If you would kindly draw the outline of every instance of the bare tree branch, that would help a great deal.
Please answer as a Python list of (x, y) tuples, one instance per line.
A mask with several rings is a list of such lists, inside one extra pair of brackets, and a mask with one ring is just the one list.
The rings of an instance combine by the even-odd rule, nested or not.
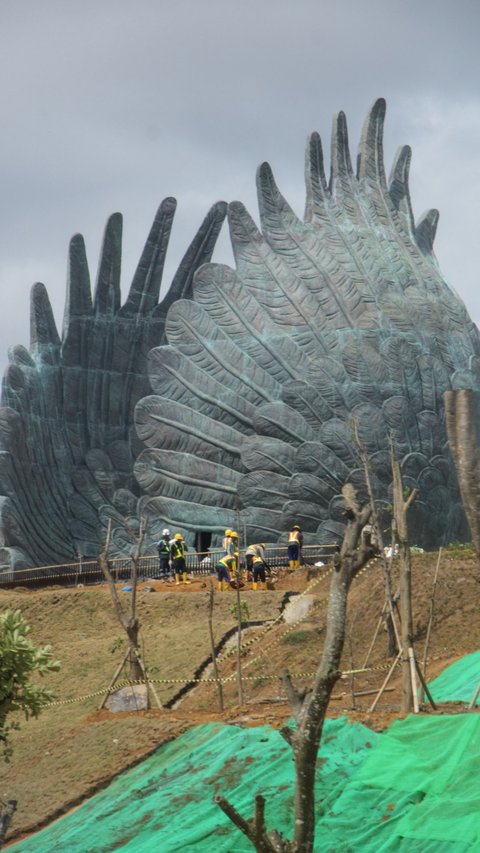
[[(345, 637), (346, 611), (348, 593), (352, 580), (361, 569), (376, 553), (376, 549), (362, 537), (362, 530), (371, 518), (372, 509), (370, 505), (361, 506), (351, 484), (347, 484), (342, 490), (347, 521), (343, 541), (335, 563), (335, 571), (332, 576), (327, 613), (326, 635), (320, 662), (310, 691), (301, 692), (295, 688), (287, 669), (280, 674), (297, 723), (296, 730), (282, 729), (281, 734), (293, 749), (296, 776), (295, 797), (295, 822), (294, 837), (292, 841), (283, 840), (278, 833), (252, 830), (252, 823), (243, 819), (224, 798), (218, 796), (215, 800), (228, 816), (247, 836), (258, 851), (270, 851), (290, 853), (312, 853), (315, 833), (315, 807), (314, 792), (316, 761), (327, 708), (334, 686), (340, 675), (340, 665)], [(260, 804), (256, 813), (259, 821), (264, 819)]]

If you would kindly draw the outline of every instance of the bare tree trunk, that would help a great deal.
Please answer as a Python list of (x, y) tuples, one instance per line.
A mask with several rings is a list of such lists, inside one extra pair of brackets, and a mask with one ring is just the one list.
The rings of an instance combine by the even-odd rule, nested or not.
[(407, 512), (414, 501), (418, 493), (417, 489), (412, 490), (407, 499), (404, 500), (402, 477), (399, 462), (394, 457), (393, 443), (391, 443), (391, 459), (393, 479), (393, 507), (395, 526), (399, 544), (400, 573), (400, 598), (401, 620), (401, 644), (403, 652), (402, 701), (402, 711), (406, 713), (412, 710), (414, 702), (414, 692), (412, 688), (412, 673), (408, 650), (413, 646), (413, 626), (411, 592), (411, 571), (410, 548), (408, 538)]
[[(134, 537), (135, 549), (132, 559), (133, 566), (132, 579), (132, 591), (129, 617), (123, 610), (118, 594), (108, 558), (108, 553), (111, 536), (111, 524), (109, 520), (104, 546), (98, 556), (98, 562), (109, 588), (115, 612), (120, 623), (127, 635), (129, 647), (129, 663), (130, 679), (141, 682), (143, 676), (137, 653), (140, 624), (136, 616), (136, 596), (138, 577), (138, 564), (146, 528), (144, 519), (142, 517), (138, 537)], [(131, 528), (127, 528), (132, 535)]]
[[(342, 489), (346, 510), (347, 525), (341, 549), (335, 560), (328, 604), (326, 634), (322, 656), (311, 690), (296, 691), (287, 670), (281, 675), (297, 724), (296, 730), (284, 728), (281, 733), (293, 749), (296, 776), (295, 797), (295, 822), (294, 837), (291, 842), (283, 840), (275, 831), (267, 832), (262, 818), (259, 825), (257, 814), (254, 820), (246, 821), (236, 813), (238, 820), (233, 820), (247, 836), (257, 851), (271, 853), (312, 853), (315, 833), (314, 789), (316, 760), (326, 712), (333, 688), (340, 675), (339, 668), (344, 644), (348, 590), (353, 579), (375, 553), (375, 549), (361, 537), (361, 533), (371, 516), (371, 505), (361, 507), (358, 503), (353, 487), (349, 483)], [(233, 821), (232, 808), (225, 798), (215, 798), (218, 804)]]
[[(377, 537), (383, 576), (385, 593), (385, 600), (387, 607), (387, 614), (385, 622), (388, 636), (388, 655), (393, 656), (397, 654), (399, 646), (399, 633), (396, 622), (395, 617), (391, 584), (391, 559), (387, 566), (383, 536), (381, 526), (376, 507), (371, 481), (367, 455), (365, 449), (360, 441), (358, 433), (358, 425), (354, 418), (353, 424), (355, 440), (358, 448), (361, 461), (363, 466), (366, 484), (372, 511), (372, 521)], [(394, 543), (392, 540), (392, 552), (393, 554)]]
[(480, 412), (480, 394), (469, 389), (462, 389), (444, 392), (445, 414), (448, 438), (452, 455), (455, 465), (463, 504), (478, 558), (480, 559), (480, 424), (479, 416)]

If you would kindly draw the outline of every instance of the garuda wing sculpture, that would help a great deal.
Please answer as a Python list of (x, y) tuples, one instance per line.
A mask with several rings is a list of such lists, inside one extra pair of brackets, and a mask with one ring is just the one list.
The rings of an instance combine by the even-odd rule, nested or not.
[(304, 220), (297, 217), (277, 188), (269, 164), (261, 165), (257, 178), (261, 231), (239, 201), (229, 205), (228, 218), (236, 268), (208, 263), (195, 273), (192, 298), (173, 302), (164, 324), (168, 343), (150, 351), (147, 368), (153, 393), (139, 401), (135, 414), (138, 436), (146, 446), (135, 464), (135, 475), (146, 496), (140, 499), (140, 512), (187, 531), (208, 530), (219, 536), (226, 526), (237, 527), (239, 509), (249, 541), (274, 541), (296, 521), (307, 533), (307, 541), (333, 541), (343, 530), (341, 487), (348, 479), (361, 486), (364, 479), (352, 433), (354, 420), (358, 436), (369, 457), (373, 488), (380, 506), (390, 503), (389, 436), (393, 438), (402, 466), (405, 485), (421, 489), (412, 514), (412, 540), (430, 546), (468, 535), (447, 443), (442, 395), (448, 388), (479, 388), (480, 337), (462, 302), (440, 274), (432, 249), (438, 215), (433, 209), (415, 223), (411, 207), (408, 180), (411, 153), (408, 147), (400, 148), (387, 184), (383, 159), (384, 100), (374, 103), (362, 132), (355, 174), (351, 165), (345, 116), (340, 112), (333, 124), (330, 181), (326, 181), (320, 137), (314, 132), (308, 143), (306, 161), (307, 198)]
[(117, 553), (124, 549), (121, 520), (126, 517), (134, 524), (140, 490), (133, 475), (133, 464), (141, 448), (132, 422), (136, 402), (149, 391), (146, 362), (149, 349), (165, 340), (164, 331), (166, 312), (175, 299), (190, 299), (194, 271), (210, 258), (227, 209), (222, 202), (212, 207), (180, 264), (167, 296), (159, 304), (159, 295), (166, 252), (176, 206), (174, 198), (166, 198), (160, 206), (125, 302), (121, 306), (120, 279), (122, 217), (115, 213), (107, 223), (93, 300), (83, 238), (77, 234), (70, 243), (67, 295), (62, 335), (58, 335), (45, 286), (37, 284), (33, 287), (31, 302), (31, 351), (16, 346), (9, 354), (10, 363), (3, 380), (0, 424), (0, 563), (5, 567), (59, 563), (97, 554), (100, 519), (111, 516), (116, 520)]

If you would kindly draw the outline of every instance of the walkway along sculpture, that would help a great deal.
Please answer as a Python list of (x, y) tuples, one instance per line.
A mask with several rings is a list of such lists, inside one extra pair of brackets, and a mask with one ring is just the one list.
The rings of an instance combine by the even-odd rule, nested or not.
[(415, 224), (407, 185), (411, 153), (407, 145), (398, 150), (388, 183), (383, 164), (384, 100), (377, 100), (368, 114), (360, 142), (355, 174), (351, 165), (345, 116), (340, 112), (333, 122), (330, 177), (327, 183), (320, 137), (314, 132), (307, 144), (305, 216), (298, 218), (280, 193), (267, 163), (257, 170), (260, 231), (240, 201), (229, 204), (227, 214), (236, 268), (208, 262), (226, 209), (221, 203), (212, 209), (162, 304), (157, 305), (159, 283), (174, 201), (166, 200), (153, 229), (126, 304), (119, 308), (120, 219), (116, 214), (108, 225), (93, 304), (81, 237), (72, 242), (64, 332), (59, 340), (43, 286), (34, 286), (31, 352), (15, 347), (4, 383), (1, 415), (3, 564), (61, 561), (77, 552), (96, 554), (102, 527), (112, 518), (117, 554), (128, 548), (121, 520), (147, 517), (151, 542), (163, 525), (181, 528), (192, 541), (198, 531), (211, 532), (214, 543), (227, 526), (242, 526), (251, 541), (277, 541), (294, 521), (302, 525), (307, 543), (340, 538), (344, 527), (341, 487), (349, 480), (362, 493), (364, 476), (353, 438), (352, 419), (368, 456), (373, 488), (381, 511), (391, 503), (391, 476), (388, 451), (389, 434), (395, 442), (405, 485), (420, 490), (410, 521), (412, 541), (427, 547), (469, 537), (446, 435), (442, 393), (455, 388), (479, 389), (479, 335), (461, 300), (441, 276), (432, 248), (439, 213), (430, 210)]

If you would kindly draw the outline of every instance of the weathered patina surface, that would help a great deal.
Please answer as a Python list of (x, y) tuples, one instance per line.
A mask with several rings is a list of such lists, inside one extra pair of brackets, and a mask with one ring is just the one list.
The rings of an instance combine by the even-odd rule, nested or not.
[(46, 289), (41, 283), (33, 286), (31, 301), (31, 351), (16, 346), (9, 354), (10, 365), (4, 376), (0, 414), (0, 440), (1, 542), (0, 561), (4, 566), (39, 565), (76, 560), (78, 554), (96, 556), (105, 519), (113, 517), (117, 554), (132, 546), (121, 520), (126, 517), (135, 529), (137, 521), (137, 502), (141, 493), (132, 471), (141, 446), (134, 429), (134, 408), (139, 399), (150, 391), (145, 362), (150, 349), (164, 341), (165, 316), (174, 299), (190, 297), (194, 270), (210, 258), (226, 212), (226, 205), (220, 202), (211, 209), (182, 260), (166, 297), (159, 303), (163, 268), (176, 206), (175, 198), (166, 198), (159, 207), (125, 302), (121, 305), (120, 282), (122, 217), (115, 213), (107, 223), (93, 298), (83, 237), (75, 235), (70, 244), (66, 303), (62, 334), (58, 334)]
[(391, 477), (388, 449), (389, 434), (394, 441), (406, 487), (421, 490), (411, 516), (411, 541), (429, 546), (468, 536), (446, 436), (442, 395), (448, 388), (479, 388), (479, 335), (463, 304), (441, 276), (432, 248), (438, 213), (429, 210), (416, 224), (412, 213), (408, 183), (410, 148), (402, 147), (398, 153), (388, 183), (384, 171), (382, 142), (385, 102), (378, 99), (368, 115), (360, 142), (356, 175), (351, 166), (345, 117), (340, 112), (333, 124), (330, 181), (326, 181), (320, 138), (314, 133), (307, 145), (306, 170), (307, 199), (304, 220), (296, 215), (278, 190), (268, 163), (259, 168), (257, 180), (261, 227), (260, 231), (240, 202), (229, 204), (228, 217), (236, 267), (208, 264), (196, 272), (192, 300), (173, 303), (166, 320), (167, 345), (153, 350), (147, 361), (153, 394), (141, 400), (136, 409), (137, 434), (147, 446), (134, 467), (140, 485), (151, 497), (142, 503), (144, 512), (192, 531), (201, 528), (217, 531), (238, 524), (237, 507), (249, 541), (274, 540), (295, 521), (303, 526), (307, 542), (337, 539), (345, 527), (339, 490), (346, 481), (361, 488), (365, 479), (353, 438), (352, 420), (356, 423), (359, 438), (369, 457), (373, 490), (381, 508), (391, 504)]
[(185, 531), (191, 542), (198, 531), (209, 531), (216, 542), (229, 525), (252, 541), (275, 541), (295, 522), (301, 524), (307, 541), (339, 539), (344, 527), (341, 487), (349, 480), (361, 491), (364, 476), (353, 437), (353, 421), (369, 460), (372, 484), (381, 511), (391, 503), (391, 477), (388, 449), (389, 434), (395, 442), (405, 486), (421, 490), (410, 518), (411, 540), (429, 546), (469, 536), (445, 431), (444, 392), (456, 388), (480, 389), (479, 369), (480, 337), (461, 300), (442, 277), (432, 250), (438, 214), (431, 210), (415, 223), (408, 186), (410, 148), (400, 148), (387, 182), (383, 160), (384, 100), (375, 102), (366, 120), (354, 174), (351, 163), (345, 117), (341, 112), (333, 123), (330, 180), (326, 179), (320, 137), (314, 132), (307, 145), (305, 216), (299, 219), (282, 196), (267, 163), (260, 166), (257, 179), (260, 214), (260, 230), (239, 201), (227, 207), (236, 268), (209, 263), (226, 205), (213, 207), (186, 256), (165, 299), (158, 304), (161, 275), (175, 203), (167, 198), (160, 208), (125, 304), (120, 303), (121, 218), (116, 213), (108, 223), (93, 300), (82, 237), (72, 239), (64, 327), (59, 337), (44, 286), (34, 285), (31, 351), (15, 347), (4, 382), (0, 425), (2, 562), (6, 565), (60, 562), (96, 552), (107, 518), (113, 518), (113, 549), (119, 554), (131, 548), (122, 521), (135, 525), (142, 514), (149, 519), (148, 540), (151, 544), (164, 525)]

